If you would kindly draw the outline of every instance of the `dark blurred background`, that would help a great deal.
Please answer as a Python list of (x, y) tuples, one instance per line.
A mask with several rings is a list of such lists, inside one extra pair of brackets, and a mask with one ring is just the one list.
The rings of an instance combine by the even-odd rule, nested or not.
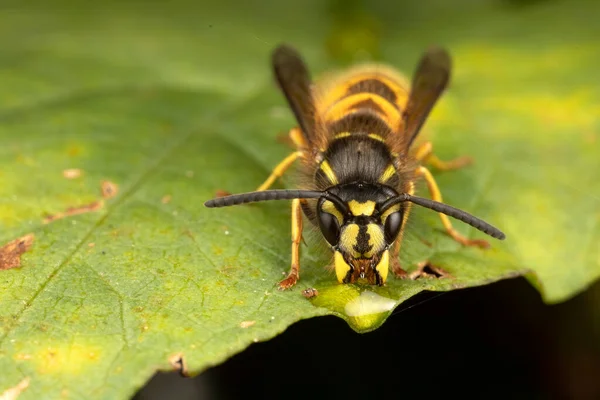
[(538, 294), (524, 278), (518, 278), (499, 282), (491, 285), (445, 293), (423, 293), (404, 304), (376, 331), (360, 335), (351, 330), (344, 321), (335, 317), (316, 318), (299, 322), (271, 341), (251, 345), (247, 350), (194, 378), (184, 378), (175, 373), (159, 373), (135, 396), (136, 400), (217, 398), (221, 399), (256, 398), (343, 398), (431, 398), (455, 396), (463, 398), (534, 399), (600, 399), (600, 282), (568, 301), (557, 305), (545, 305)]

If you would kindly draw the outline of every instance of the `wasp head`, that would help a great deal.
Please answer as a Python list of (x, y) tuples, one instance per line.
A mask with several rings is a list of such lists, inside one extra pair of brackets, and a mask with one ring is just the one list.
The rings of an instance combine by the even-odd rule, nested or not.
[(389, 248), (396, 239), (401, 229), (404, 219), (404, 205), (396, 204), (386, 209), (382, 209), (381, 205), (388, 199), (398, 195), (392, 188), (383, 185), (362, 183), (351, 183), (330, 188), (329, 192), (334, 196), (331, 200), (323, 198), (318, 201), (318, 217), (320, 230), (334, 251), (334, 261), (336, 274), (339, 282), (348, 283), (355, 282), (359, 279), (365, 279), (371, 284), (383, 285), (387, 278), (389, 262)]

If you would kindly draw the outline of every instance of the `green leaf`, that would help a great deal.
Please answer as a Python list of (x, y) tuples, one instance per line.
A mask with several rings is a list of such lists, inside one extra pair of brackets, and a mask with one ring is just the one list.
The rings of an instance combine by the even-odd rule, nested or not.
[[(361, 12), (339, 19), (339, 1), (325, 8), (321, 1), (291, 3), (272, 0), (244, 6), (230, 0), (198, 6), (196, 2), (83, 4), (5, 3), (0, 13), (0, 156), (0, 246), (29, 233), (36, 235), (32, 247), (22, 256), (21, 267), (0, 271), (0, 393), (21, 383), (22, 398), (128, 398), (158, 369), (172, 369), (181, 356), (190, 374), (198, 373), (256, 342), (270, 339), (298, 320), (326, 314), (338, 315), (359, 333), (377, 328), (399, 303), (423, 290), (442, 291), (484, 284), (525, 273), (548, 303), (563, 301), (584, 289), (599, 276), (600, 156), (598, 149), (600, 102), (597, 1), (556, 1), (517, 5), (515, 1), (464, 2), (465, 9), (441, 0), (425, 4), (351, 3)], [(303, 249), (301, 281), (292, 291), (280, 292), (274, 287), (290, 266), (289, 205), (280, 202), (208, 211), (202, 204), (218, 189), (239, 192), (254, 189), (290, 150), (275, 138), (295, 124), (273, 83), (268, 62), (270, 51), (282, 40), (295, 44), (317, 74), (367, 51), (410, 74), (422, 50), (434, 42), (449, 47), (456, 64), (452, 85), (432, 114), (425, 133), (442, 159), (470, 154), (476, 165), (455, 172), (434, 173), (446, 201), (494, 223), (507, 233), (506, 242), (493, 241), (489, 251), (461, 247), (444, 233), (435, 213), (417, 209), (411, 216), (400, 258), (410, 272), (425, 259), (447, 271), (453, 278), (406, 280), (391, 279), (384, 288), (336, 284), (334, 274), (325, 268), (330, 256), (317, 235), (309, 236)], [(45, 223), (43, 217), (102, 200), (103, 205), (94, 211)], [(104, 180), (118, 184), (117, 196), (103, 201), (99, 190)], [(455, 227), (470, 238), (483, 236), (459, 222)], [(304, 288), (315, 287), (320, 295), (308, 301), (300, 294)], [(66, 180), (63, 170), (79, 168), (83, 176)], [(281, 185), (293, 187), (293, 180), (286, 178)]]

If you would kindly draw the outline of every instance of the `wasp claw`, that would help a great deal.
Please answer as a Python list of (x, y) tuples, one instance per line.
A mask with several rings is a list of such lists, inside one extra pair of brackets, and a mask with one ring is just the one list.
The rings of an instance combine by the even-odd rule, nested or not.
[(297, 274), (293, 274), (291, 273), (287, 278), (278, 283), (278, 289), (282, 291), (285, 290), (292, 288), (297, 282), (299, 278)]

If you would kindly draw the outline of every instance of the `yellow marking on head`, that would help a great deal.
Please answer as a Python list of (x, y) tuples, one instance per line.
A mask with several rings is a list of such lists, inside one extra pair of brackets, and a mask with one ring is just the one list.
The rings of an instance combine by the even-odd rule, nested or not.
[(390, 164), (379, 178), (378, 182), (383, 184), (396, 174), (396, 170), (393, 164)]
[(340, 139), (346, 137), (351, 136), (351, 133), (349, 132), (343, 132), (336, 134), (334, 137), (334, 139)]
[(337, 218), (340, 225), (343, 223), (343, 216), (335, 206), (333, 203), (328, 200), (324, 200), (322, 207), (322, 210), (328, 213), (333, 215)]
[(367, 233), (369, 236), (369, 245), (372, 245), (371, 250), (363, 255), (365, 257), (370, 258), (377, 254), (381, 249), (385, 247), (385, 240), (384, 233), (380, 226), (376, 224), (367, 224)]
[(385, 139), (381, 136), (377, 134), (371, 133), (367, 135), (369, 136), (368, 137), (378, 141), (383, 142), (385, 143)]
[(332, 185), (337, 185), (338, 181), (336, 176), (330, 165), (327, 160), (325, 160), (320, 164), (320, 168), (324, 173), (329, 181)]
[(387, 279), (389, 268), (389, 250), (385, 250), (382, 254), (379, 262), (375, 268), (375, 269), (379, 274), (381, 278), (383, 283), (385, 283)]
[(338, 281), (338, 282), (343, 283), (343, 281), (346, 276), (351, 269), (351, 267), (347, 264), (342, 255), (339, 251), (336, 251), (335, 254), (334, 258), (335, 270)]
[(400, 204), (397, 204), (387, 209), (381, 216), (381, 223), (384, 224), (387, 218), (391, 213), (399, 211), (400, 207)]
[(354, 258), (362, 256), (354, 250), (354, 245), (356, 245), (359, 232), (359, 225), (355, 224), (347, 224), (342, 230), (340, 237), (340, 248), (345, 252), (351, 254)]
[(376, 203), (373, 201), (367, 201), (363, 203), (360, 203), (355, 200), (351, 200), (348, 204), (349, 208), (351, 212), (354, 216), (358, 216), (362, 215), (371, 216), (375, 209)]

